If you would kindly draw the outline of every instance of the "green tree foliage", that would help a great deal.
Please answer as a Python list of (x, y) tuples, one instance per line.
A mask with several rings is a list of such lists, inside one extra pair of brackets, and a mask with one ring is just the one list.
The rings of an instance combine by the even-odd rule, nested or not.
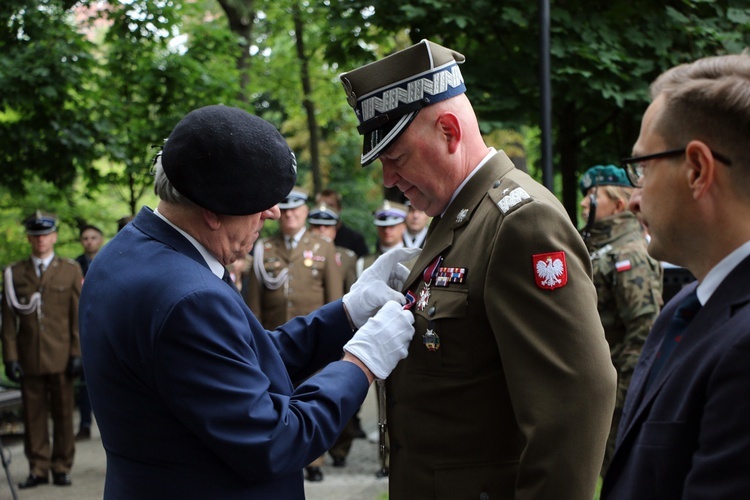
[(98, 127), (90, 114), (91, 103), (87, 91), (92, 70), (91, 44), (78, 33), (67, 5), (62, 0), (4, 0), (0, 5), (0, 172), (0, 184), (19, 192), (23, 191), (25, 178), (33, 174), (60, 187), (72, 184), (79, 170), (86, 172), (97, 153), (96, 139), (99, 135)]
[[(666, 0), (658, 3), (648, 0), (617, 0), (602, 2), (573, 0), (566, 2), (551, 2), (551, 57), (555, 164), (562, 176), (563, 200), (572, 217), (576, 214), (577, 196), (576, 181), (579, 174), (593, 164), (614, 163), (628, 152), (638, 133), (638, 124), (646, 105), (648, 84), (662, 71), (672, 65), (708, 55), (739, 52), (750, 44), (750, 11), (747, 0)], [(361, 29), (365, 24), (395, 33), (407, 28), (413, 42), (427, 38), (465, 53), (468, 62), (461, 68), (484, 130), (534, 124), (540, 122), (539, 45), (539, 20), (538, 3), (518, 0), (413, 0), (407, 3), (396, 0), (343, 0), (333, 3), (332, 20), (349, 33), (350, 42), (339, 50), (358, 55), (367, 46), (370, 31)]]

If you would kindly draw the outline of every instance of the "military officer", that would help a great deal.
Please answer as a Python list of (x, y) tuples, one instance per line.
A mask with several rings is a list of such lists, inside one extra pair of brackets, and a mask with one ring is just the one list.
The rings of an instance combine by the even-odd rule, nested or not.
[(628, 386), (648, 333), (660, 310), (662, 299), (662, 273), (660, 263), (648, 255), (646, 241), (641, 226), (634, 213), (627, 208), (633, 190), (624, 170), (613, 165), (598, 165), (588, 169), (580, 180), (582, 216), (587, 223), (583, 230), (584, 238), (592, 260), (593, 276), (598, 298), (598, 309), (610, 350), (612, 360), (618, 374), (617, 397), (601, 475), (605, 474), (615, 448), (616, 436)]
[[(315, 208), (311, 210), (308, 216), (307, 221), (311, 233), (322, 237), (334, 243), (337, 232), (337, 225), (339, 221), (339, 215), (337, 211), (330, 207), (324, 202), (320, 202)], [(344, 280), (344, 294), (348, 291), (356, 279), (356, 269), (357, 255), (353, 250), (340, 246), (336, 246), (336, 261), (340, 268), (341, 274)]]
[[(322, 306), (343, 296), (343, 280), (340, 267), (337, 263), (335, 245), (327, 239), (306, 230), (306, 222), (309, 211), (307, 204), (308, 195), (303, 188), (295, 187), (279, 205), (281, 213), (279, 221), (280, 230), (276, 235), (257, 243), (253, 252), (253, 266), (245, 301), (265, 328), (272, 330), (297, 316), (307, 315)], [(306, 479), (313, 481), (323, 480), (321, 467), (325, 461), (323, 456), (306, 467)]]
[[(49, 483), (50, 469), (54, 485), (67, 486), (72, 484), (70, 472), (73, 464), (75, 451), (73, 421), (74, 400), (73, 381), (81, 372), (81, 357), (78, 324), (78, 306), (83, 276), (79, 265), (75, 260), (58, 257), (53, 249), (57, 239), (56, 216), (37, 212), (25, 220), (26, 233), (31, 246), (31, 257), (8, 265), (4, 274), (4, 286), (5, 298), (2, 302), (2, 327), (3, 357), (7, 378), (21, 384), (25, 430), (24, 437), (24, 450), (30, 466), (30, 475), (18, 486), (23, 489)], [(49, 414), (53, 424), (53, 439), (50, 447), (48, 423)]]
[(408, 199), (403, 204), (409, 208), (406, 219), (406, 229), (403, 235), (404, 246), (411, 248), (422, 248), (427, 232), (430, 219), (424, 212), (413, 207)]
[(415, 333), (407, 356), (387, 378), (387, 423), (391, 446), (389, 485), (389, 499), (444, 498), (586, 499), (594, 496), (614, 407), (616, 377), (599, 317), (590, 259), (583, 240), (555, 195), (516, 168), (505, 153), (485, 145), (458, 66), (464, 55), (427, 40), (340, 76), (348, 99), (360, 122), (358, 129), (365, 136), (361, 164), (381, 160), (385, 187), (400, 189), (415, 207), (433, 218), (423, 249), (405, 283), (415, 317)]
[(381, 255), (389, 250), (406, 246), (404, 242), (404, 234), (406, 230), (406, 221), (408, 210), (406, 205), (386, 200), (373, 212), (374, 225), (375, 224), (378, 238), (376, 247), (374, 252), (358, 259), (356, 270), (357, 277)]

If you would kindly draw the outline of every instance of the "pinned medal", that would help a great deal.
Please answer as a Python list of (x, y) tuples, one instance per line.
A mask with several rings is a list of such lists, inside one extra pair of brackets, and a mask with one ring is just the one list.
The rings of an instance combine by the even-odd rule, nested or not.
[(443, 260), (443, 256), (439, 256), (434, 259), (432, 263), (426, 267), (423, 273), (423, 278), (424, 282), (422, 290), (420, 291), (419, 298), (417, 302), (417, 311), (423, 311), (428, 304), (431, 292), (430, 291), (430, 286), (436, 276), (437, 271), (440, 264)]
[(438, 350), (440, 346), (440, 339), (438, 335), (430, 328), (428, 328), (422, 337), (423, 343), (428, 350), (432, 352)]
[(438, 350), (440, 346), (440, 340), (439, 336), (435, 333), (434, 328), (434, 324), (435, 324), (433, 320), (429, 320), (428, 323), (426, 332), (423, 334), (422, 339), (423, 343), (427, 349), (431, 352)]
[(303, 263), (305, 267), (311, 267), (313, 263), (313, 252), (309, 250), (305, 250), (303, 253), (304, 260)]

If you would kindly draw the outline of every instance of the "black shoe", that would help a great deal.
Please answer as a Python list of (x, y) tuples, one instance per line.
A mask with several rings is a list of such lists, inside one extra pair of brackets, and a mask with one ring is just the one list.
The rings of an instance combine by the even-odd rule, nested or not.
[(53, 472), (53, 481), (54, 485), (61, 486), (69, 486), (72, 484), (72, 480), (70, 474), (66, 472)]
[(75, 437), (75, 441), (80, 441), (89, 440), (91, 437), (91, 431), (90, 427), (81, 427), (79, 431), (76, 435)]
[(333, 466), (336, 467), (344, 467), (346, 464), (346, 457), (333, 457)]
[(48, 484), (49, 480), (48, 476), (43, 477), (32, 474), (30, 474), (25, 481), (18, 485), (20, 489), (26, 489), (35, 487), (40, 484)]
[(388, 477), (389, 475), (389, 470), (387, 467), (383, 467), (385, 468), (382, 468), (375, 473), (376, 477), (379, 478)]
[(306, 467), (306, 480), (313, 482), (318, 482), (323, 480), (323, 475), (321, 469), (318, 467)]
[(355, 426), (353, 430), (353, 438), (358, 439), (365, 439), (367, 436), (363, 429), (357, 424), (355, 424)]

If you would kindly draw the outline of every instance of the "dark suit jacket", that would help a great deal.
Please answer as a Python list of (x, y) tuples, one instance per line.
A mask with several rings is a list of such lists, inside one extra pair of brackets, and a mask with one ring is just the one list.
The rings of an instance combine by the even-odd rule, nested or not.
[(215, 498), (220, 499), (274, 498), (299, 499), (304, 497), (302, 468), (329, 448), (367, 395), (368, 385), (364, 372), (351, 363), (340, 361), (342, 346), (352, 333), (340, 300), (306, 317), (296, 318), (275, 331), (264, 330), (236, 291), (214, 275), (193, 245), (145, 207), (134, 221), (116, 235), (97, 256), (87, 274), (80, 309), (83, 355), (88, 387), (107, 457), (105, 499)]
[(618, 435), (617, 447), (603, 485), (602, 499), (672, 499), (683, 498), (728, 499), (750, 498), (750, 329), (750, 258), (746, 258), (729, 274), (694, 318), (669, 361), (645, 394), (644, 384), (669, 321), (682, 297), (696, 288), (697, 282), (689, 285), (667, 304), (652, 329), (632, 378)]

